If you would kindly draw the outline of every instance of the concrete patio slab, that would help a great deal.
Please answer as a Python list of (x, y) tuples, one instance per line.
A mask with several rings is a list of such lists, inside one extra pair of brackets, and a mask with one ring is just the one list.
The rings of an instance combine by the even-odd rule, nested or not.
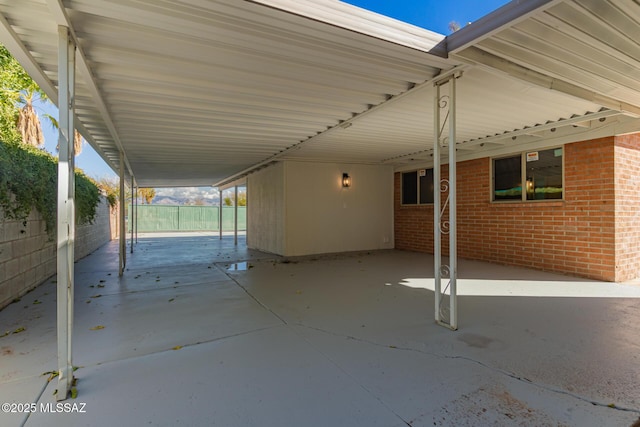
[[(126, 414), (126, 425), (174, 426), (178, 425), (201, 426), (259, 426), (318, 425), (383, 426), (402, 426), (403, 422), (349, 377), (284, 325), (267, 329), (195, 346), (190, 346), (174, 351), (166, 351), (140, 358), (127, 359), (78, 371), (79, 386), (82, 390), (79, 400), (86, 402), (87, 414), (55, 414), (56, 425), (114, 426), (114, 414)], [(39, 413), (29, 419), (29, 426), (51, 426), (52, 415)], [(54, 402), (48, 389), (42, 399), (46, 402)]]
[[(461, 279), (461, 289), (473, 288), (475, 295), (493, 294), (496, 282), (511, 280), (511, 296), (459, 296), (460, 330), (453, 333), (433, 324), (433, 292), (405, 284), (410, 280), (403, 273), (418, 273), (411, 277), (429, 276), (432, 266), (423, 264), (422, 271), (415, 271), (426, 260), (424, 255), (392, 251), (303, 260), (293, 265), (256, 262), (254, 268), (244, 273), (234, 273), (240, 284), (265, 305), (291, 324), (300, 324), (343, 336), (356, 337), (380, 344), (426, 351), (446, 357), (468, 358), (530, 381), (580, 395), (589, 401), (637, 409), (640, 405), (640, 326), (633, 321), (640, 315), (640, 287), (581, 280), (547, 273), (492, 266), (495, 279)], [(473, 278), (478, 263), (462, 261), (460, 269)], [(585, 296), (579, 296), (579, 286), (585, 286)], [(577, 295), (571, 298), (555, 296), (569, 293)], [(482, 277), (484, 273), (479, 268), (477, 276)], [(521, 286), (524, 296), (517, 295)], [(508, 277), (520, 277), (516, 282)], [(271, 292), (272, 286), (277, 286), (277, 291)]]
[(236, 248), (231, 237), (205, 235), (142, 236), (129, 258), (124, 277), (117, 278), (117, 241), (109, 244), (76, 264), (76, 299), (74, 345), (78, 397), (64, 402), (84, 404), (84, 413), (52, 413), (56, 380), (47, 385), (43, 373), (56, 368), (55, 315), (55, 280), (51, 280), (0, 312), (0, 331), (10, 331), (0, 341), (0, 398), (5, 402), (37, 403), (37, 411), (29, 416), (0, 413), (0, 426), (53, 426), (82, 425), (168, 425), (277, 426), (293, 425), (432, 426), (520, 425), (525, 426), (630, 426), (640, 415), (640, 287), (591, 281), (533, 271), (461, 260), (460, 265), (460, 331), (452, 332), (433, 323), (432, 259), (428, 255), (398, 251), (367, 252), (289, 259), (247, 250), (242, 237)]
[(593, 420), (607, 420), (608, 425), (628, 425), (629, 415), (567, 395), (521, 379), (515, 378), (510, 374), (462, 356), (453, 356), (405, 347), (388, 346), (352, 337), (343, 337), (309, 328), (298, 327), (307, 340), (320, 350), (331, 360), (411, 426), (434, 426), (523, 425), (531, 426), (582, 425), (594, 425)]
[[(5, 382), (0, 382), (0, 404), (9, 405), (0, 409), (0, 421), (3, 426), (18, 426), (23, 425), (31, 414), (29, 411), (38, 409), (36, 402), (44, 391), (48, 384), (48, 375), (42, 375)], [(32, 405), (36, 405), (35, 409)]]

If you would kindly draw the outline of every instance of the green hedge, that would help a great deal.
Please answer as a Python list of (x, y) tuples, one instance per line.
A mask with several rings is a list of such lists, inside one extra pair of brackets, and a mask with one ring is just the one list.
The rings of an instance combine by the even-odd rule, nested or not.
[[(57, 180), (58, 159), (46, 152), (23, 144), (0, 142), (0, 206), (6, 218), (20, 220), (25, 227), (30, 212), (35, 209), (40, 213), (45, 222), (47, 234), (54, 237), (56, 228)], [(97, 206), (100, 200), (100, 191), (95, 183), (81, 171), (76, 170), (75, 175), (76, 197), (76, 224), (90, 223), (94, 221)]]

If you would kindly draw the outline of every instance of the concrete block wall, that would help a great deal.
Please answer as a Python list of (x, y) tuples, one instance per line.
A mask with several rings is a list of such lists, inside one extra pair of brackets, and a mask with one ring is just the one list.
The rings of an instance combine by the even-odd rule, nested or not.
[[(25, 225), (20, 221), (8, 220), (0, 215), (0, 309), (4, 307), (27, 292), (45, 281), (56, 273), (56, 242), (46, 233), (44, 222), (37, 211), (33, 211), (29, 216)], [(76, 232), (75, 255), (76, 260), (81, 258), (96, 250), (112, 238), (112, 229), (110, 225), (112, 215), (107, 200), (103, 198), (97, 209), (96, 217), (94, 223), (77, 227)]]
[(623, 281), (636, 279), (640, 277), (640, 134), (634, 134), (615, 137), (615, 177), (616, 197), (615, 206), (616, 218), (615, 229), (616, 251), (616, 281)]
[[(566, 145), (564, 154), (565, 168), (565, 200), (559, 201), (491, 203), (491, 159), (483, 158), (458, 163), (458, 244), (460, 257), (510, 265), (527, 267), (609, 281), (627, 280), (616, 274), (616, 218), (614, 137), (610, 137)], [(400, 173), (395, 175), (395, 226), (396, 248), (433, 253), (433, 206), (400, 206)], [(443, 251), (447, 250), (447, 242), (443, 242)], [(638, 260), (629, 262), (637, 266)], [(448, 172), (445, 166), (443, 176)]]
[(101, 201), (96, 210), (96, 216), (92, 224), (87, 224), (76, 226), (76, 237), (74, 249), (75, 260), (85, 257), (110, 240), (116, 237), (112, 237), (111, 218), (113, 215), (106, 199), (101, 197)]

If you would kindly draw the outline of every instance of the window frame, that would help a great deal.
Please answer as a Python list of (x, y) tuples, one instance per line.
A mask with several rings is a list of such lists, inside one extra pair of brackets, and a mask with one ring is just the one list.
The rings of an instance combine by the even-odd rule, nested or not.
[[(421, 169), (409, 170), (400, 172), (400, 206), (429, 206), (434, 204), (434, 201), (430, 202), (422, 203), (421, 198), (420, 171), (424, 170), (426, 175), (428, 175), (427, 171), (431, 170), (431, 176), (433, 181), (433, 168), (419, 168)], [(404, 203), (404, 175), (412, 173), (416, 173), (417, 186), (416, 187), (416, 203)], [(435, 196), (435, 184), (434, 186), (434, 198)]]
[[(491, 157), (490, 160), (490, 195), (489, 193), (490, 202), (499, 204), (510, 203), (543, 203), (564, 201), (566, 196), (565, 173), (565, 153), (564, 146), (556, 146), (552, 147), (523, 151), (519, 153), (513, 153), (506, 155)], [(562, 197), (555, 199), (535, 199), (531, 200), (527, 199), (526, 185), (527, 165), (526, 157), (528, 153), (544, 151), (556, 150), (558, 149), (562, 150), (561, 174), (562, 186)], [(507, 200), (495, 200), (495, 160), (517, 157), (518, 155), (520, 156), (521, 172), (520, 170), (522, 186), (521, 197), (519, 200), (515, 199)]]

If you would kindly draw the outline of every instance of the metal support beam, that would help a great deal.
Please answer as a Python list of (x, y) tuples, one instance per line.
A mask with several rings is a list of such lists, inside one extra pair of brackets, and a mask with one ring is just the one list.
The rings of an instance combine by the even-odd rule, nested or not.
[(123, 163), (124, 159), (124, 155), (121, 151), (119, 155), (120, 161), (119, 173), (120, 193), (119, 228), (119, 276), (123, 275), (124, 270), (126, 263), (126, 239), (125, 216), (125, 211), (126, 207), (125, 202), (125, 180)]
[(73, 385), (72, 343), (74, 290), (75, 193), (74, 154), (74, 113), (75, 79), (75, 47), (67, 27), (59, 26), (58, 30), (59, 122), (59, 142), (57, 217), (57, 328), (58, 382), (56, 400), (66, 400)]
[[(457, 200), (456, 187), (457, 183), (456, 172), (456, 80), (462, 74), (456, 74), (435, 83), (434, 114), (434, 218), (434, 267), (435, 319), (437, 323), (453, 330), (457, 330)], [(441, 174), (442, 159), (441, 154), (441, 145), (445, 140), (448, 145), (448, 152), (449, 174), (448, 179), (442, 179)], [(442, 256), (442, 235), (449, 235), (449, 251), (448, 264), (444, 263)], [(449, 91), (448, 95), (441, 95), (441, 90), (444, 85), (448, 86)], [(447, 286), (442, 290), (442, 278), (449, 280)], [(446, 195), (444, 205), (441, 200), (441, 193)], [(443, 136), (448, 122), (448, 136)], [(445, 302), (448, 298), (449, 303), (447, 308)], [(446, 109), (446, 115), (442, 114)]]
[(136, 185), (135, 190), (135, 213), (136, 213), (134, 222), (135, 228), (135, 242), (137, 245), (138, 241), (138, 188)]
[(249, 184), (249, 180), (247, 180), (245, 184), (245, 239), (245, 246), (248, 247), (249, 243), (249, 193), (248, 188)]
[(434, 108), (433, 106), (434, 117), (433, 162), (434, 160), (433, 171), (434, 197), (434, 280), (435, 318), (436, 322), (440, 322), (440, 309), (442, 302), (441, 281), (442, 283), (441, 258), (441, 241), (442, 233), (440, 221), (441, 203), (440, 193), (441, 189), (441, 149), (440, 145), (441, 129), (440, 85), (435, 85)]
[(134, 245), (134, 240), (133, 242), (134, 236), (135, 213), (134, 198), (134, 178), (132, 174), (131, 179), (131, 211), (129, 215), (129, 223), (131, 228), (130, 239), (130, 253), (133, 253), (134, 249), (133, 247)]
[(222, 210), (223, 205), (222, 202), (222, 190), (219, 190), (219, 237), (221, 241), (222, 239), (222, 223), (223, 219)]
[(234, 188), (235, 193), (234, 204), (234, 245), (236, 245), (237, 247), (238, 241), (238, 187), (237, 184)]
[(450, 100), (449, 115), (449, 225), (449, 266), (450, 306), (449, 327), (454, 330), (458, 329), (457, 322), (457, 176), (456, 135), (457, 118), (456, 109), (456, 82), (457, 78), (454, 75), (449, 81), (449, 96)]

